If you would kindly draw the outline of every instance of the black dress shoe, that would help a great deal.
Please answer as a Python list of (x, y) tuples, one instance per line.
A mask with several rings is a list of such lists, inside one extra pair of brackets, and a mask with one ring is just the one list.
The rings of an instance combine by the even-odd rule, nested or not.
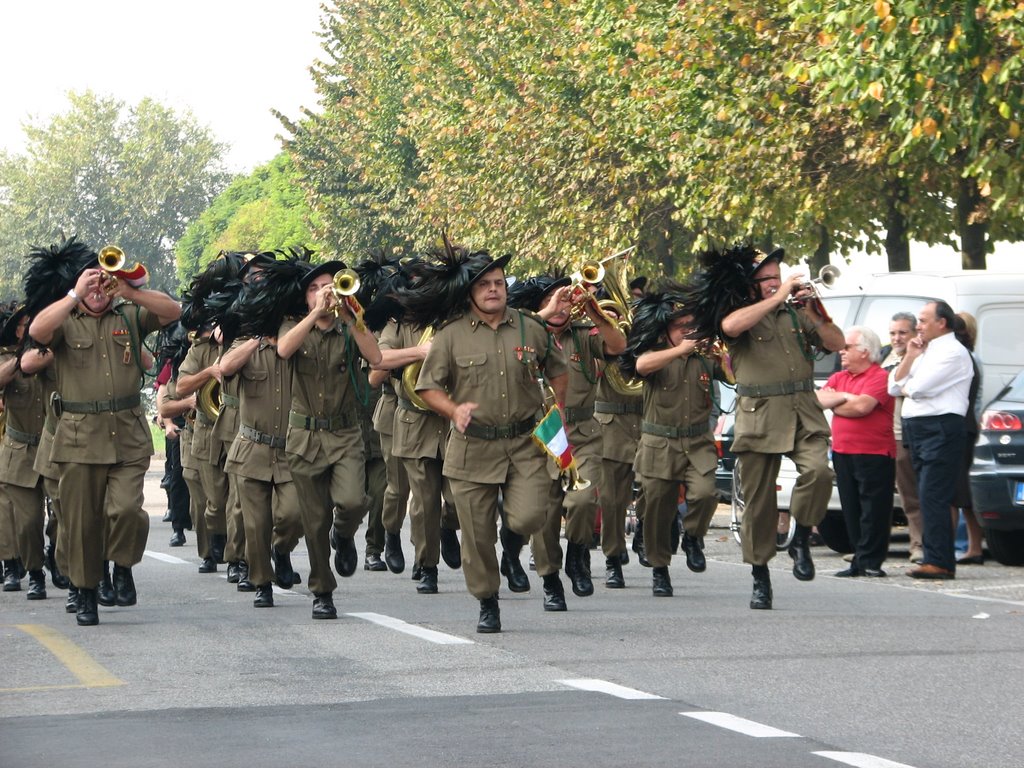
[(275, 580), (278, 586), (283, 589), (290, 589), (295, 582), (295, 573), (292, 567), (290, 559), (290, 553), (282, 551), (276, 547), (272, 547), (272, 559), (275, 572)]
[(330, 593), (323, 593), (321, 594), (315, 594), (312, 609), (312, 618), (320, 620), (325, 619), (337, 619), (337, 610), (334, 604), (332, 594)]
[(173, 532), (169, 542), (169, 547), (182, 547), (186, 542), (185, 534), (183, 530), (178, 529)]
[(861, 570), (861, 574), (866, 577), (877, 578), (887, 577), (887, 573), (879, 567), (878, 569), (872, 568), (865, 568)]
[(102, 577), (96, 589), (97, 593), (97, 602), (104, 607), (111, 607), (116, 605), (116, 598), (111, 580), (109, 569), (109, 561), (104, 561), (104, 568)]
[(46, 579), (44, 571), (42, 569), (29, 572), (29, 588), (26, 596), (28, 600), (41, 600), (46, 599), (47, 595), (46, 590)]
[(669, 570), (666, 565), (661, 567), (654, 567), (652, 571), (652, 594), (656, 597), (671, 597), (674, 593), (669, 574)]
[(403, 572), (405, 568), (405, 561), (400, 535), (396, 533), (385, 532), (384, 562), (392, 573), (399, 574)]
[(766, 565), (759, 566), (752, 566), (753, 584), (752, 596), (749, 605), (751, 609), (762, 610), (771, 610), (773, 597), (769, 571)]
[(378, 554), (367, 554), (364, 561), (364, 570), (371, 571), (386, 571), (387, 567)]
[(700, 573), (706, 571), (706, 559), (703, 550), (703, 543), (702, 539), (691, 536), (684, 532), (682, 536), (681, 544), (685, 554), (686, 563), (689, 570), (693, 572)]
[(511, 560), (504, 551), (502, 555), (499, 568), (501, 575), (506, 577), (509, 590), (515, 593), (521, 593), (530, 591), (530, 583), (529, 578), (522, 566), (519, 560)]
[(567, 611), (564, 588), (559, 576), (558, 571), (543, 577), (543, 593), (544, 595), (543, 606), (544, 611), (557, 612)]
[(845, 569), (839, 571), (834, 574), (837, 577), (843, 578), (854, 577), (858, 577), (862, 575), (861, 569), (852, 566)]
[(788, 551), (794, 562), (793, 569), (793, 574), (798, 580), (805, 581), (813, 580), (815, 576), (815, 567), (811, 556), (809, 540), (810, 528), (806, 526), (797, 525), (793, 538)]
[(265, 584), (257, 586), (255, 590), (256, 594), (253, 603), (254, 607), (259, 608), (274, 607), (274, 602), (272, 584), (269, 582)]
[(956, 564), (961, 565), (984, 565), (985, 560), (983, 555), (977, 555), (973, 556), (964, 556), (956, 559)]
[(565, 572), (570, 581), (573, 593), (577, 596), (584, 597), (592, 595), (594, 590), (590, 572), (584, 557), (585, 546), (572, 542), (567, 542), (565, 560)]
[(137, 601), (137, 594), (134, 582), (131, 568), (122, 566), (115, 564), (113, 571), (113, 587), (116, 605), (123, 607), (136, 605)]
[(498, 598), (496, 594), (480, 600), (480, 613), (477, 628), (477, 633), (497, 633), (501, 632), (500, 614)]
[(448, 567), (454, 570), (461, 568), (461, 545), (456, 530), (442, 527), (440, 531), (440, 551), (442, 559)]
[(204, 558), (202, 562), (198, 567), (198, 573), (212, 573), (217, 572), (217, 561), (211, 556)]
[(606, 559), (605, 587), (615, 589), (621, 589), (625, 587), (620, 558), (617, 555)]
[(78, 589), (76, 612), (76, 620), (78, 625), (83, 626), (92, 626), (98, 624), (97, 594), (97, 590), (93, 589)]
[(77, 609), (78, 589), (72, 585), (69, 584), (67, 598), (66, 597), (65, 609), (66, 613), (77, 613)]
[(343, 577), (349, 577), (353, 575), (358, 565), (358, 555), (353, 537), (339, 537), (336, 530), (332, 527), (330, 536), (331, 544), (335, 548), (334, 563), (336, 572)]
[(420, 594), (434, 594), (438, 593), (438, 568), (435, 566), (423, 566), (422, 571), (423, 575), (415, 590)]
[(210, 538), (210, 555), (216, 564), (225, 564), (225, 559), (224, 555), (227, 543), (227, 538), (226, 534), (212, 534)]
[(240, 567), (238, 562), (236, 561), (228, 563), (227, 574), (227, 582), (236, 584), (239, 582), (240, 574)]
[(55, 588), (62, 589), (68, 589), (70, 585), (70, 580), (60, 571), (55, 558), (55, 548), (53, 544), (48, 544), (45, 551), (44, 562), (46, 569), (50, 571), (51, 582)]
[(21, 591), (21, 578), (20, 569), (14, 559), (3, 561), (3, 592)]

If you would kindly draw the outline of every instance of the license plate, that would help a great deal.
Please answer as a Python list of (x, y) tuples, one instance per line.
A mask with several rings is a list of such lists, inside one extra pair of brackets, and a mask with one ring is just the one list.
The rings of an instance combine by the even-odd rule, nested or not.
[(1018, 481), (1015, 484), (1014, 502), (1017, 504), (1024, 504), (1024, 482)]

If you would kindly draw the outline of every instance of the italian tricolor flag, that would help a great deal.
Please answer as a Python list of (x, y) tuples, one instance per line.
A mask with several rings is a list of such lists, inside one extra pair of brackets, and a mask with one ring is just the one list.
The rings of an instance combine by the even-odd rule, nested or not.
[(574, 460), (572, 449), (569, 443), (561, 414), (557, 407), (552, 406), (533, 431), (533, 437), (542, 448), (546, 452), (551, 456), (560, 471), (566, 470), (573, 464)]

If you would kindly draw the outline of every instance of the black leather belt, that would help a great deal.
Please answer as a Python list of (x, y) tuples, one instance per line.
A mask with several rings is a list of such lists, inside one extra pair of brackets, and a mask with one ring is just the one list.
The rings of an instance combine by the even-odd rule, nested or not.
[(680, 427), (656, 424), (645, 420), (641, 424), (641, 432), (654, 435), (671, 438), (685, 438), (694, 437), (702, 435), (710, 430), (710, 426), (707, 420), (695, 423), (685, 427)]
[(264, 444), (274, 448), (284, 448), (286, 444), (286, 438), (262, 432), (248, 425), (241, 425), (239, 428), (239, 435), (254, 442)]
[(333, 417), (325, 419), (320, 419), (290, 411), (288, 419), (291, 426), (310, 431), (334, 431), (351, 428), (357, 426), (358, 422), (355, 416), (348, 414), (339, 414)]
[(793, 394), (797, 392), (815, 392), (814, 379), (808, 379), (797, 381), (787, 381), (761, 385), (736, 384), (737, 395), (755, 397), (767, 397)]
[(575, 408), (567, 407), (563, 409), (563, 416), (565, 424), (572, 424), (591, 419), (594, 415), (595, 409), (594, 405)]
[(411, 401), (401, 396), (397, 396), (397, 402), (398, 406), (405, 410), (407, 410), (416, 413), (424, 414), (433, 413), (433, 411), (423, 409), (417, 406)]
[(238, 409), (240, 406), (240, 399), (236, 396), (225, 394), (222, 390), (221, 396), (222, 406)]
[(638, 415), (642, 413), (642, 403), (638, 398), (636, 402), (618, 402), (596, 401), (594, 408), (596, 413), (612, 414), (617, 415), (633, 414)]
[(37, 446), (40, 441), (40, 434), (25, 433), (10, 426), (7, 426), (5, 432), (12, 440), (31, 446)]
[(116, 412), (138, 407), (141, 402), (140, 394), (136, 394), (110, 400), (86, 401), (69, 401), (61, 399), (60, 406), (63, 412), (86, 414), (97, 414), (107, 412)]
[(518, 423), (494, 426), (488, 426), (478, 425), (471, 422), (464, 431), (466, 435), (480, 439), (488, 440), (509, 439), (525, 435), (531, 434), (536, 424), (535, 419), (529, 418)]

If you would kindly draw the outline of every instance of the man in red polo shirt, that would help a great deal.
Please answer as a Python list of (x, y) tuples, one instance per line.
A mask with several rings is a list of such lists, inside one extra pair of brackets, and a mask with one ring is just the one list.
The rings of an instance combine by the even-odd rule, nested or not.
[(866, 327), (855, 326), (846, 331), (846, 346), (840, 353), (842, 370), (832, 375), (817, 395), (822, 407), (832, 410), (833, 462), (844, 517), (854, 553), (850, 567), (836, 573), (841, 577), (865, 576), (884, 577), (882, 565), (886, 557), (891, 524), (895, 470), (895, 443), (893, 431), (893, 398), (888, 394), (887, 372), (879, 366), (880, 342), (878, 335)]

